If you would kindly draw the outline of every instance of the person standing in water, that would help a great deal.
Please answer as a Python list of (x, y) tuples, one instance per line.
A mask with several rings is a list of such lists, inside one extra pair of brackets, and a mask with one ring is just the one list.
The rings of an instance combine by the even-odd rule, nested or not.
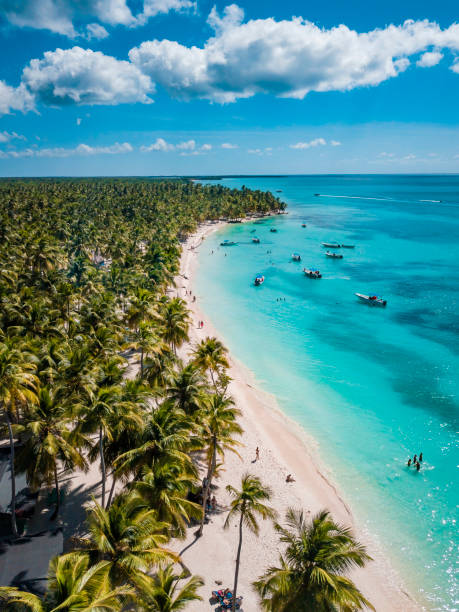
[(408, 460), (407, 465), (409, 468), (411, 465), (411, 461), (412, 463), (411, 456)]
[(422, 462), (423, 460), (423, 455), (422, 451), (419, 455), (419, 462)]
[(415, 454), (413, 458), (413, 464), (415, 465), (417, 461), (417, 454)]
[(416, 463), (416, 469), (419, 473), (420, 469), (420, 464), (418, 460)]

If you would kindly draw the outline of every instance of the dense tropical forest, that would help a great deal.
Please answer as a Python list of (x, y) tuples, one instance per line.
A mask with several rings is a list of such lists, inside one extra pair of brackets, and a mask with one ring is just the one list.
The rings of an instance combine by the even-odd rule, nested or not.
[[(239, 409), (228, 392), (227, 351), (217, 339), (208, 337), (192, 348), (191, 357), (185, 361), (180, 349), (187, 342), (190, 319), (184, 302), (170, 291), (179, 270), (180, 245), (204, 220), (231, 219), (283, 210), (284, 205), (270, 193), (201, 185), (193, 182), (138, 179), (18, 179), (0, 181), (0, 385), (1, 437), (8, 447), (11, 475), (11, 504), (0, 516), (1, 537), (17, 538), (27, 527), (27, 520), (16, 508), (15, 476), (24, 473), (32, 496), (47, 490), (53, 521), (59, 523), (65, 498), (62, 475), (87, 469), (95, 462), (100, 470), (101, 493), (88, 510), (85, 533), (66, 543), (67, 552), (51, 560), (46, 593), (35, 594), (8, 586), (0, 587), (0, 608), (11, 610), (180, 610), (196, 598), (205, 578), (191, 575), (168, 545), (173, 538), (183, 538), (190, 525), (203, 532), (213, 479), (226, 451), (236, 451), (240, 441)], [(277, 529), (293, 551), (255, 584), (266, 610), (309, 610), (356, 609), (367, 603), (351, 581), (337, 583), (341, 569), (365, 563), (367, 555), (347, 531), (341, 531), (325, 513), (308, 525), (300, 515), (287, 516), (293, 534), (278, 524)], [(229, 490), (234, 500), (228, 513), (227, 524), (235, 517), (256, 532), (258, 516), (275, 518), (267, 503), (271, 494), (257, 478), (246, 475), (239, 490)], [(200, 475), (194, 458), (198, 452), (204, 458), (208, 473)], [(310, 541), (315, 544), (301, 552), (298, 542)], [(236, 608), (238, 554), (233, 604)]]

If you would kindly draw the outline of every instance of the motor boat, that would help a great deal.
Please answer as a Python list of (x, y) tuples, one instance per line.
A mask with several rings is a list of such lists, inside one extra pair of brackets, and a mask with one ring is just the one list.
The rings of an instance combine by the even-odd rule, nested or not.
[(277, 229), (275, 228), (271, 228), (270, 231), (271, 232), (275, 233), (276, 231), (277, 233)]
[(308, 269), (304, 268), (304, 273), (308, 278), (317, 279), (322, 278), (322, 275), (319, 270), (312, 269)]
[(370, 305), (386, 307), (387, 301), (377, 296), (373, 295), (368, 295), (357, 293), (354, 294), (359, 298), (359, 300), (366, 303)]
[(228, 240), (224, 240), (224, 241), (220, 243), (220, 246), (226, 247), (228, 246), (232, 246), (237, 244), (236, 242)]
[(324, 242), (323, 244), (322, 242), (322, 246), (328, 248), (335, 248), (333, 249), (341, 248), (341, 245), (338, 243), (328, 243)]
[(293, 253), (292, 255), (292, 259), (293, 261), (297, 261), (297, 262), (301, 261), (301, 257), (299, 253)]
[(340, 244), (341, 248), (354, 249), (355, 247), (355, 245), (350, 245)]
[(303, 228), (306, 228), (307, 226), (304, 222), (302, 225)]
[(254, 243), (258, 243), (256, 244), (260, 243), (260, 239), (257, 237), (255, 235), (252, 239), (253, 244)]
[(327, 257), (332, 258), (339, 259), (343, 259), (343, 255), (332, 252), (327, 251), (325, 254)]

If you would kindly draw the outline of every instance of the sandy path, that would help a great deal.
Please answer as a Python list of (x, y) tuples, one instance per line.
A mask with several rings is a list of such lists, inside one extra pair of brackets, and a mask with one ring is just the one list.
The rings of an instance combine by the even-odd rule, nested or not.
[[(212, 589), (220, 588), (215, 581), (221, 581), (223, 586), (232, 587), (237, 543), (237, 529), (235, 524), (225, 531), (223, 526), (229, 501), (225, 488), (228, 483), (239, 487), (242, 474), (247, 471), (260, 477), (265, 485), (269, 485), (273, 492), (271, 504), (282, 518), (288, 506), (302, 509), (313, 514), (323, 508), (328, 508), (336, 519), (352, 526), (366, 544), (375, 561), (353, 575), (354, 580), (379, 612), (406, 612), (422, 610), (422, 606), (412, 601), (401, 586), (401, 580), (388, 563), (369, 536), (356, 527), (351, 511), (335, 487), (325, 476), (326, 471), (320, 464), (306, 435), (299, 434), (299, 428), (279, 411), (274, 397), (258, 389), (252, 373), (230, 355), (230, 375), (233, 380), (229, 390), (243, 414), (240, 422), (244, 430), (242, 441), (244, 445), (240, 450), (241, 459), (230, 453), (226, 455), (224, 471), (217, 483), (216, 495), (220, 510), (206, 527), (202, 538), (195, 542), (194, 529), (190, 531), (186, 540), (173, 547), (182, 553), (183, 560), (192, 572), (203, 576), (205, 584), (201, 591), (204, 601), (188, 606), (189, 611), (210, 610), (209, 600)], [(238, 593), (244, 596), (243, 611), (248, 612), (260, 610), (257, 597), (250, 585), (268, 566), (278, 561), (278, 540), (270, 522), (261, 522), (259, 538), (246, 531), (244, 535)], [(193, 324), (189, 337), (192, 344), (207, 336), (215, 336), (224, 340), (200, 308), (198, 295), (194, 304), (190, 292), (194, 295), (193, 276), (197, 267), (199, 246), (208, 234), (221, 227), (221, 223), (203, 225), (183, 246), (181, 262), (181, 274), (177, 279), (176, 294), (185, 299), (192, 314)], [(288, 484), (284, 481), (288, 473), (293, 474), (297, 482)], [(256, 446), (260, 447), (260, 460), (254, 463)], [(205, 321), (203, 330), (196, 327), (199, 320)], [(189, 352), (189, 346), (182, 349), (182, 354)]]

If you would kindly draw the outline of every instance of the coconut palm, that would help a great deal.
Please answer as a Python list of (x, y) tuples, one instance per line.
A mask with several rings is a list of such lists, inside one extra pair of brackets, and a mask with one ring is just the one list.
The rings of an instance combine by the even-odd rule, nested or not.
[(350, 529), (342, 526), (333, 521), (328, 511), (323, 510), (309, 520), (305, 519), (303, 512), (289, 509), (286, 515), (286, 528), (277, 524), (275, 528), (280, 535), (280, 541), (286, 545), (285, 553), (281, 555), (278, 567), (270, 567), (266, 572), (254, 585), (261, 596), (263, 607), (267, 611), (286, 612), (293, 609), (299, 612), (348, 612), (365, 608), (374, 609), (351, 580), (345, 576), (351, 570), (357, 567), (363, 567), (371, 558), (366, 552), (365, 547), (354, 538)]
[(154, 294), (146, 289), (141, 287), (137, 287), (135, 293), (130, 299), (131, 303), (127, 313), (127, 320), (129, 327), (136, 330), (142, 322), (151, 321), (157, 318), (154, 302), (155, 301)]
[(215, 338), (206, 337), (206, 339), (197, 344), (193, 351), (193, 363), (200, 369), (205, 372), (208, 371), (211, 377), (212, 382), (217, 392), (217, 382), (215, 379), (215, 374), (219, 375), (219, 370), (228, 368), (229, 364), (227, 358), (227, 350), (221, 342)]
[(239, 515), (239, 539), (235, 567), (235, 573), (232, 602), (232, 608), (233, 612), (236, 610), (236, 603), (238, 580), (244, 525), (257, 536), (259, 532), (259, 526), (257, 522), (258, 516), (264, 519), (274, 519), (276, 514), (272, 508), (263, 503), (271, 498), (271, 490), (263, 485), (258, 477), (246, 473), (242, 478), (241, 483), (241, 489), (238, 490), (229, 484), (226, 488), (227, 492), (233, 497), (230, 510), (227, 516), (224, 525), (224, 529), (228, 528), (233, 518)]
[(189, 313), (187, 309), (186, 304), (181, 298), (164, 299), (160, 304), (159, 313), (161, 317), (159, 323), (164, 341), (168, 343), (174, 352), (185, 342), (189, 340), (188, 332), (190, 321)]
[(223, 458), (226, 450), (237, 453), (236, 448), (240, 443), (234, 437), (242, 434), (242, 429), (237, 422), (237, 418), (241, 415), (240, 410), (235, 407), (233, 399), (219, 394), (215, 394), (210, 396), (205, 404), (203, 422), (203, 443), (206, 449), (208, 466), (206, 484), (203, 491), (203, 513), (199, 530), (198, 535), (201, 536), (203, 531), (205, 512), (211, 488), (212, 480), (215, 473), (217, 462), (217, 457)]
[(144, 357), (150, 357), (153, 355), (159, 355), (167, 348), (163, 341), (159, 338), (151, 324), (144, 323), (140, 323), (138, 327), (134, 332), (132, 346), (140, 350), (140, 377), (143, 378), (144, 374)]
[(155, 509), (159, 520), (169, 523), (173, 537), (185, 537), (187, 524), (191, 518), (201, 519), (201, 506), (187, 499), (188, 493), (196, 486), (197, 472), (193, 465), (189, 461), (185, 464), (179, 460), (170, 457), (156, 462), (151, 466), (146, 466), (142, 471), (142, 479), (133, 483), (133, 489), (151, 508)]
[(145, 507), (136, 496), (121, 495), (117, 497), (107, 511), (96, 502), (89, 512), (87, 521), (90, 537), (79, 540), (79, 546), (91, 554), (97, 559), (107, 561), (111, 587), (126, 585), (135, 586), (137, 582), (137, 576), (144, 574), (154, 567), (169, 561), (178, 561), (178, 556), (164, 547), (169, 539), (167, 532), (168, 524), (157, 520), (156, 511)]
[(94, 447), (91, 460), (98, 454), (100, 461), (102, 491), (101, 496), (102, 507), (105, 507), (106, 473), (106, 466), (104, 450), (105, 438), (112, 439), (112, 429), (117, 428), (121, 419), (123, 427), (132, 427), (136, 429), (140, 429), (142, 422), (142, 415), (137, 408), (137, 405), (122, 400), (120, 387), (116, 386), (109, 386), (99, 388), (89, 404), (83, 405), (79, 416), (85, 420), (82, 426), (83, 431), (88, 432), (98, 432), (98, 448)]
[(193, 364), (189, 364), (174, 372), (169, 383), (165, 390), (165, 396), (167, 401), (176, 408), (193, 417), (201, 411), (207, 394), (207, 381), (200, 372)]
[(82, 448), (89, 446), (89, 442), (78, 430), (73, 428), (73, 421), (67, 410), (65, 402), (60, 394), (47, 388), (41, 388), (38, 394), (38, 404), (32, 407), (23, 417), (20, 425), (15, 426), (15, 430), (23, 440), (23, 445), (17, 457), (17, 470), (26, 473), (28, 485), (37, 490), (44, 483), (50, 486), (53, 482), (56, 489), (56, 507), (54, 516), (58, 516), (60, 500), (58, 465), (61, 464), (65, 470), (73, 470), (77, 468), (87, 470), (87, 463), (82, 453)]
[(13, 587), (0, 587), (0, 603), (6, 604), (5, 610), (21, 612), (28, 610), (32, 612), (55, 612), (59, 611), (74, 612), (117, 612), (121, 611), (126, 598), (134, 593), (131, 588), (122, 586), (110, 589), (109, 574), (110, 565), (108, 561), (104, 561), (91, 565), (89, 555), (78, 552), (72, 552), (67, 554), (53, 558), (50, 563), (49, 570), (47, 588), (45, 595), (40, 597)]
[(33, 403), (37, 401), (38, 379), (35, 374), (36, 366), (32, 363), (30, 354), (15, 347), (19, 343), (8, 340), (0, 344), (0, 406), (9, 432), (10, 456), (11, 500), (11, 522), (13, 535), (17, 537), (17, 528), (15, 514), (15, 500), (16, 496), (15, 481), (15, 454), (12, 424), (12, 419), (16, 417), (20, 408), (28, 403)]
[(163, 568), (159, 568), (152, 578), (149, 577), (142, 581), (142, 588), (140, 593), (141, 609), (150, 612), (177, 612), (185, 609), (190, 602), (203, 599), (197, 593), (198, 589), (204, 585), (204, 580), (199, 576), (193, 576), (184, 584), (180, 586), (180, 581), (186, 578), (186, 574), (174, 574), (173, 565), (171, 564)]

